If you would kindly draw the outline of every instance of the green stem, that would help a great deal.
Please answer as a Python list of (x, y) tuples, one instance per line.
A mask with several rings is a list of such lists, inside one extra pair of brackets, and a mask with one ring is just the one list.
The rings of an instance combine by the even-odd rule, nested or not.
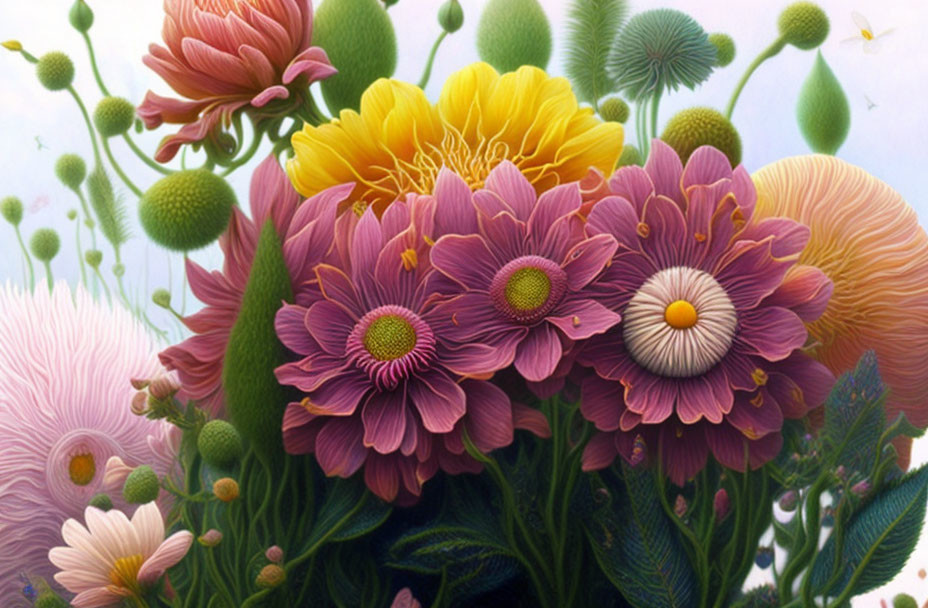
[(236, 169), (249, 161), (257, 151), (263, 139), (263, 131), (258, 130), (253, 135), (253, 140), (245, 153), (237, 159), (231, 162), (220, 175), (224, 177), (227, 176)]
[(636, 104), (636, 132), (639, 150), (643, 158), (647, 156), (647, 139), (645, 131), (645, 106), (642, 100)]
[(82, 100), (72, 85), (68, 85), (67, 89), (77, 104), (80, 110), (89, 132), (94, 154), (95, 162), (98, 167), (101, 163), (101, 158), (95, 132), (87, 110)]
[(651, 115), (650, 134), (652, 139), (657, 137), (658, 114), (660, 99), (661, 97), (660, 92), (656, 92), (652, 99), (651, 110)]
[(35, 277), (33, 264), (29, 253), (22, 238), (21, 232), (18, 226), (14, 226), (15, 233), (28, 267), (30, 292), (35, 289)]
[(144, 193), (132, 182), (124, 172), (113, 156), (106, 137), (101, 137), (101, 143), (105, 153), (112, 166), (117, 174), (126, 186), (140, 199)]
[(82, 32), (82, 35), (85, 41), (88, 51), (90, 62), (94, 76), (100, 90), (105, 97), (109, 97), (110, 94), (103, 82), (98, 68), (92, 43), (89, 36), (86, 32)]
[(448, 34), (448, 31), (443, 30), (434, 43), (432, 47), (425, 66), (423, 74), (418, 84), (419, 89), (424, 89), (429, 81), (435, 57), (439, 47)]
[(559, 483), (564, 434), (560, 428), (559, 402), (556, 397), (547, 401), (543, 409), (547, 410), (552, 436), (552, 453), (548, 497), (545, 504), (544, 519), (554, 555), (554, 575), (555, 597), (558, 601), (563, 601), (566, 592), (563, 577), (563, 565), (564, 549), (560, 541), (561, 537), (555, 519), (555, 507), (558, 488), (565, 492), (567, 488), (559, 488)]
[(75, 220), (76, 230), (76, 245), (81, 275), (81, 283), (86, 288), (88, 287), (84, 257), (81, 245), (80, 235), (81, 223), (79, 215)]
[(147, 156), (137, 145), (127, 131), (122, 137), (129, 147), (136, 155), (140, 160), (153, 169), (164, 175), (169, 175), (175, 172), (159, 164)]
[(784, 37), (780, 36), (772, 44), (759, 54), (749, 66), (739, 81), (731, 97), (726, 110), (725, 116), (730, 120), (737, 101), (741, 93), (747, 82), (756, 69), (766, 60), (778, 54), (784, 47), (786, 43)]
[(99, 266), (94, 268), (95, 275), (99, 280), (103, 287), (108, 303), (112, 304), (112, 298), (110, 290), (107, 284), (99, 270)]
[(43, 263), (46, 270), (46, 275), (48, 287), (50, 292), (53, 290), (53, 277), (51, 268), (50, 261), (46, 260)]
[(800, 572), (806, 567), (808, 559), (813, 556), (817, 548), (821, 525), (819, 520), (821, 495), (828, 485), (830, 473), (824, 471), (810, 489), (805, 501), (806, 513), (806, 537), (803, 545), (787, 564), (780, 577), (779, 594), (781, 604), (785, 604), (793, 599), (792, 589), (793, 583)]

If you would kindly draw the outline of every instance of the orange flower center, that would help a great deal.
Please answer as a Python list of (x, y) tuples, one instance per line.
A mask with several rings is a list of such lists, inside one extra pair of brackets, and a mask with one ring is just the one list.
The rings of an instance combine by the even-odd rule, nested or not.
[(110, 580), (115, 586), (135, 592), (140, 593), (140, 587), (138, 581), (138, 573), (144, 562), (144, 557), (140, 554), (136, 554), (129, 556), (120, 558), (115, 561), (109, 575)]
[(665, 319), (666, 323), (675, 329), (687, 329), (696, 325), (698, 318), (697, 312), (694, 306), (689, 302), (685, 300), (676, 300), (668, 305), (665, 310)]
[(72, 457), (68, 468), (70, 480), (76, 485), (81, 486), (87, 486), (94, 478), (96, 470), (94, 458), (91, 453), (82, 453)]

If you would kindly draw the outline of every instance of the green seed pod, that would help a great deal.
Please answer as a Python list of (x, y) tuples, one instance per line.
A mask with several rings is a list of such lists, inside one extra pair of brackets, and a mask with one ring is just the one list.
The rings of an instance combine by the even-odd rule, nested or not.
[(677, 152), (684, 164), (694, 150), (703, 145), (713, 146), (724, 153), (733, 167), (741, 162), (741, 141), (738, 133), (730, 121), (717, 111), (707, 107), (696, 107), (679, 111), (667, 124), (661, 138)]
[(370, 84), (379, 78), (391, 76), (396, 68), (397, 58), (397, 42), (393, 25), (383, 6), (376, 0), (325, 0), (318, 8), (314, 18), (313, 43), (325, 50), (332, 64), (338, 69), (338, 73), (322, 81), (321, 88), (325, 102), (331, 112), (336, 115), (343, 108), (359, 109), (361, 96)]
[(54, 91), (65, 89), (73, 82), (75, 71), (74, 65), (72, 61), (65, 53), (58, 51), (54, 51), (46, 54), (39, 58), (36, 67), (36, 71), (39, 81), (46, 89)]
[(640, 152), (637, 147), (629, 144), (623, 146), (622, 152), (616, 166), (621, 167), (634, 165), (639, 166), (643, 166), (644, 162)]
[(49, 262), (56, 256), (60, 249), (60, 239), (58, 234), (55, 230), (48, 228), (42, 228), (35, 231), (32, 236), (30, 242), (30, 249), (33, 255), (42, 262)]
[(206, 423), (199, 433), (197, 440), (197, 446), (200, 454), (206, 463), (219, 468), (229, 468), (239, 460), (243, 452), (242, 439), (235, 427), (227, 421), (217, 419)]
[(5, 220), (15, 227), (19, 225), (23, 216), (23, 204), (19, 198), (13, 196), (9, 196), (0, 200), (0, 212)]
[(171, 304), (171, 293), (167, 289), (159, 288), (152, 293), (152, 300), (154, 304), (162, 308), (169, 309)]
[(67, 213), (67, 218), (72, 221), (76, 219), (77, 217), (77, 213), (76, 209), (69, 209)]
[(457, 0), (447, 0), (440, 8), (438, 14), (438, 20), (443, 30), (449, 33), (453, 33), (457, 31), (462, 27), (464, 20), (464, 16), (463, 9)]
[(85, 161), (78, 154), (63, 154), (57, 159), (54, 170), (56, 175), (60, 181), (70, 189), (75, 190), (79, 188), (85, 179), (87, 172)]
[(716, 49), (716, 65), (720, 67), (726, 67), (734, 60), (736, 51), (734, 42), (731, 36), (723, 33), (714, 33), (709, 35), (708, 40)]
[(800, 131), (812, 150), (816, 152), (834, 155), (844, 142), (848, 134), (850, 125), (850, 107), (846, 96), (838, 80), (819, 51), (812, 70), (801, 88), (797, 106), (797, 115)]
[(279, 565), (273, 564), (269, 564), (261, 570), (255, 581), (256, 585), (260, 588), (272, 588), (277, 587), (283, 583), (286, 579), (286, 572)]
[(911, 596), (907, 594), (897, 594), (893, 599), (893, 608), (918, 608), (918, 604), (915, 599)]
[(87, 32), (91, 27), (94, 21), (94, 16), (93, 12), (84, 0), (75, 0), (69, 12), (69, 20), (72, 26), (77, 30), (81, 32)]
[(599, 106), (599, 112), (603, 120), (612, 122), (625, 123), (629, 116), (630, 112), (629, 106), (625, 101), (618, 97), (609, 97), (602, 102)]
[(102, 261), (103, 254), (100, 250), (90, 249), (85, 252), (85, 260), (89, 266), (95, 269), (99, 268)]
[(105, 137), (111, 137), (125, 133), (130, 129), (135, 118), (135, 108), (127, 99), (112, 96), (103, 98), (98, 104), (94, 112), (93, 121), (98, 131)]
[(160, 482), (157, 475), (149, 465), (141, 465), (133, 470), (126, 478), (123, 488), (123, 497), (125, 501), (131, 504), (144, 504), (156, 500), (160, 491)]
[(113, 507), (113, 502), (109, 495), (102, 493), (98, 493), (92, 497), (88, 504), (89, 505), (100, 509), (104, 511), (110, 511)]
[(821, 45), (829, 33), (830, 25), (828, 17), (820, 7), (812, 2), (800, 1), (785, 8), (779, 17), (778, 23), (779, 31), (785, 42), (803, 50), (809, 50)]
[(188, 251), (201, 248), (214, 242), (228, 225), (236, 199), (234, 191), (224, 179), (205, 169), (198, 169), (178, 172), (163, 178), (150, 187), (141, 199), (139, 207), (140, 222), (151, 239), (169, 249), (177, 251)]
[(533, 65), (545, 70), (550, 58), (552, 49), (552, 36), (550, 24), (546, 15), (538, 0), (489, 0), (485, 7), (477, 28), (477, 46), (479, 57), (502, 73), (514, 71), (523, 65)]

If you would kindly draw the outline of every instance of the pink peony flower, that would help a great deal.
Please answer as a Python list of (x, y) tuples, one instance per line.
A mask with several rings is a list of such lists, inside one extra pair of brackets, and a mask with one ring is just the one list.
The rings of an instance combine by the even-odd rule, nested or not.
[[(175, 471), (176, 427), (134, 415), (129, 406), (135, 391), (129, 380), (134, 377), (151, 377), (163, 372), (156, 357), (155, 343), (128, 311), (99, 304), (80, 287), (74, 293), (63, 283), (56, 286), (53, 295), (40, 288), (33, 294), (8, 286), (0, 291), (0, 417), (0, 606), (24, 606), (17, 582), (18, 572), (49, 578), (54, 570), (47, 561), (48, 550), (60, 541), (60, 525), (66, 518), (79, 516), (95, 494), (112, 489), (104, 484), (104, 468), (111, 456), (132, 465), (148, 464), (161, 476)], [(109, 493), (117, 506), (124, 505), (118, 488)]]
[(166, 98), (149, 91), (137, 112), (148, 128), (155, 128), (165, 122), (185, 125), (178, 133), (167, 138), (160, 146), (155, 158), (160, 162), (170, 161), (182, 144), (203, 141), (222, 123), (228, 123), (232, 114), (243, 108), (271, 117), (285, 114), (308, 101), (308, 84), (332, 76), (336, 71), (321, 48), (310, 46), (313, 10), (311, 0), (165, 0), (163, 38), (167, 48), (152, 43), (143, 62), (161, 76), (170, 87), (188, 100)]
[(587, 445), (583, 465), (588, 470), (606, 466), (618, 452), (631, 462), (636, 441), (659, 453), (667, 473), (679, 485), (702, 468), (710, 451), (722, 465), (734, 469), (757, 468), (777, 454), (782, 442), (780, 431), (784, 418), (798, 418), (822, 403), (835, 379), (830, 371), (802, 351), (808, 337), (804, 323), (816, 319), (826, 307), (833, 285), (818, 268), (797, 265), (798, 257), (809, 238), (809, 229), (785, 217), (751, 221), (756, 197), (751, 179), (740, 165), (733, 171), (723, 153), (707, 146), (694, 151), (685, 169), (671, 148), (656, 140), (646, 167), (620, 168), (608, 183), (612, 194), (596, 203), (586, 224), (589, 235), (611, 234), (620, 246), (605, 274), (591, 289), (600, 290), (603, 303), (623, 316), (623, 324), (589, 340), (577, 358), (580, 363), (596, 371), (584, 380), (581, 412), (602, 432)]
[(61, 528), (61, 535), (68, 546), (53, 547), (48, 553), (48, 559), (61, 571), (54, 575), (55, 580), (69, 591), (76, 594), (70, 604), (76, 608), (101, 608), (120, 605), (124, 599), (134, 597), (139, 598), (163, 576), (166, 570), (180, 561), (186, 554), (193, 540), (191, 532), (185, 530), (177, 532), (166, 539), (162, 514), (154, 503), (148, 503), (137, 508), (130, 521), (122, 511), (115, 509), (105, 512), (93, 507), (87, 507), (84, 513), (87, 528), (74, 519), (67, 519)]

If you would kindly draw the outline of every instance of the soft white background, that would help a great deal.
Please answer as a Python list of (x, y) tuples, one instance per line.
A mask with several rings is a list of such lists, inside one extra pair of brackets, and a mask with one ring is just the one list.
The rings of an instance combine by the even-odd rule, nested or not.
[[(925, 116), (925, 97), (928, 92), (928, 9), (922, 0), (819, 0), (831, 18), (832, 30), (821, 51), (844, 87), (852, 107), (852, 130), (838, 156), (863, 166), (898, 189), (918, 212), (923, 223), (928, 221), (928, 185), (924, 175), (928, 160), (928, 121)], [(0, 197), (13, 193), (24, 201), (28, 209), (22, 226), (27, 239), (35, 228), (52, 225), (62, 234), (63, 252), (53, 265), (56, 276), (74, 281), (78, 276), (74, 248), (74, 226), (64, 215), (78, 202), (53, 176), (53, 163), (60, 153), (75, 152), (92, 159), (87, 131), (69, 94), (42, 90), (34, 76), (34, 68), (17, 55), (0, 49)], [(787, 47), (779, 56), (761, 66), (743, 93), (733, 118), (744, 142), (744, 165), (751, 171), (785, 156), (809, 152), (794, 119), (797, 93), (813, 62), (815, 54)], [(776, 17), (787, 2), (778, 0), (632, 0), (633, 11), (662, 7), (678, 8), (692, 14), (709, 32), (720, 31), (734, 36), (738, 54), (733, 64), (715, 73), (700, 89), (672, 94), (661, 106), (662, 122), (680, 108), (698, 104), (722, 108), (745, 67), (776, 35)], [(165, 95), (171, 92), (140, 61), (150, 41), (159, 41), (162, 11), (160, 0), (88, 0), (96, 13), (93, 37), (104, 78), (112, 93), (139, 103), (148, 88)], [(69, 53), (77, 65), (76, 86), (91, 110), (99, 98), (80, 36), (70, 28), (66, 16), (71, 0), (0, 0), (0, 40), (17, 39), (34, 55), (57, 49)], [(434, 18), (440, 0), (403, 0), (390, 9), (398, 31), (400, 58), (395, 77), (417, 82), (430, 46), (440, 30)], [(134, 216), (135, 200), (129, 199), (135, 237), (124, 248), (132, 297), (145, 301), (153, 288), (167, 286), (180, 294), (181, 260), (145, 240)], [(464, 28), (447, 39), (439, 52), (427, 94), (435, 99), (447, 74), (477, 59), (474, 42), (476, 22), (485, 0), (461, 0), (466, 15)], [(922, 602), (928, 599), (928, 581), (917, 578), (916, 571), (928, 563), (928, 543), (923, 542), (895, 583), (855, 600), (855, 606), (875, 606), (904, 589)], [(863, 12), (877, 31), (895, 27), (879, 54), (865, 55), (858, 46), (840, 45), (839, 41), (855, 33), (851, 10)], [(0, 225), (0, 280), (22, 281), (21, 260), (8, 225)], [(555, 32), (555, 51), (548, 71), (562, 75), (565, 1), (542, 0)], [(120, 140), (113, 140), (114, 151), (134, 181), (143, 189), (158, 176), (135, 159)], [(244, 205), (249, 173), (248, 167), (235, 173), (232, 180)], [(222, 260), (215, 248), (195, 253), (193, 258), (211, 268)], [(928, 461), (928, 439), (916, 442), (912, 465)], [(165, 131), (136, 137), (142, 148), (152, 151)], [(164, 326), (170, 325), (168, 317), (156, 308), (149, 313)], [(104, 244), (105, 268), (113, 262), (110, 250)], [(868, 111), (865, 95), (878, 105)], [(188, 297), (187, 312), (195, 305)], [(36, 136), (47, 148), (39, 149)]]

